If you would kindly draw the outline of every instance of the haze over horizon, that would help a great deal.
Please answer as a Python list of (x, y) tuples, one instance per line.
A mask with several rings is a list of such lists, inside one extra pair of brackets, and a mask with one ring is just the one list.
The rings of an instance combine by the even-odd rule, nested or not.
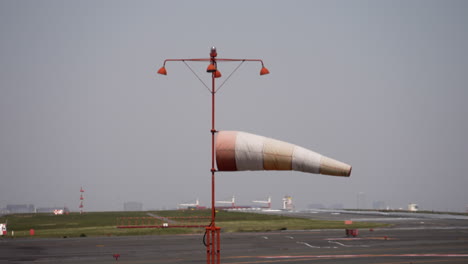
[[(37, 207), (66, 206), (78, 212), (81, 185), (85, 189), (84, 211), (107, 211), (122, 210), (125, 201), (142, 202), (144, 209), (176, 208), (178, 203), (193, 202), (198, 197), (202, 205), (209, 206), (211, 197), (210, 112), (211, 94), (183, 63), (167, 63), (167, 77), (155, 74), (166, 58), (208, 58), (211, 46), (216, 46), (220, 58), (262, 59), (271, 74), (259, 77), (260, 64), (245, 62), (217, 93), (216, 129), (221, 130), (239, 130), (286, 141), (315, 151), (353, 166), (351, 177), (347, 178), (292, 172), (221, 172), (216, 176), (217, 200), (226, 200), (235, 194), (239, 205), (271, 196), (274, 208), (280, 208), (283, 195), (292, 195), (297, 209), (305, 209), (309, 204), (342, 205), (347, 208), (372, 207), (373, 201), (382, 201), (391, 208), (406, 208), (409, 203), (417, 203), (422, 210), (467, 212), (468, 202), (468, 179), (466, 171), (468, 160), (468, 51), (468, 1), (238, 1), (234, 2), (192, 1), (0, 1), (0, 209), (9, 204), (33, 204)], [(222, 62), (218, 67), (224, 76), (217, 81), (220, 85), (239, 64)], [(190, 63), (191, 67), (209, 84), (205, 63)]]

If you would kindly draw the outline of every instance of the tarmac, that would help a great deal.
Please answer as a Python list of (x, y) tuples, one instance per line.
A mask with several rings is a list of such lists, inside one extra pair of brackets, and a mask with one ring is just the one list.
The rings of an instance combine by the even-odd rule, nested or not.
[[(379, 264), (426, 263), (468, 263), (468, 216), (408, 214), (395, 213), (383, 214), (376, 212), (354, 212), (330, 210), (316, 210), (300, 212), (281, 212), (281, 214), (317, 219), (364, 221), (369, 222), (390, 223), (390, 227), (370, 229), (359, 229), (356, 237), (346, 235), (344, 230), (275, 231), (260, 233), (221, 233), (221, 263), (241, 264), (254, 263), (375, 263)], [(32, 238), (12, 239), (6, 238), (0, 239), (0, 263), (142, 263), (206, 263), (206, 249), (202, 242), (203, 234), (190, 235), (137, 236), (123, 237), (95, 237), (48, 239), (38, 239)]]

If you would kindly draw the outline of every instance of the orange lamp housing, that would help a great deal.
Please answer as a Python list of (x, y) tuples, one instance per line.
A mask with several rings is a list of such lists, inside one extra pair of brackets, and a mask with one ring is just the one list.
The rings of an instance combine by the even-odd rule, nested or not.
[(167, 75), (167, 72), (164, 66), (160, 68), (157, 73), (163, 75)]
[(260, 75), (265, 75), (270, 73), (268, 69), (266, 67), (262, 66), (262, 68), (260, 72)]
[(220, 78), (222, 75), (220, 71), (218, 70), (217, 69), (214, 73), (214, 77), (216, 78)]
[(216, 70), (217, 70), (215, 65), (214, 63), (210, 63), (208, 67), (207, 68), (207, 72), (213, 73), (211, 72), (216, 72)]
[(218, 56), (217, 55), (216, 47), (212, 47), (210, 52), (210, 56), (213, 58)]

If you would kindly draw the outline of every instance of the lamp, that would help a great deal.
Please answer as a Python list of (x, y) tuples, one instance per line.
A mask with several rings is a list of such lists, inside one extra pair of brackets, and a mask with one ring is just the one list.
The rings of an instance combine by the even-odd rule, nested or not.
[(262, 65), (262, 68), (260, 72), (260, 75), (265, 75), (270, 73), (268, 69)]
[(167, 75), (167, 72), (164, 66), (160, 68), (157, 73), (163, 75)]
[(220, 71), (218, 70), (217, 69), (214, 73), (214, 77), (216, 78), (220, 78), (222, 75)]
[(214, 47), (211, 48), (210, 55), (212, 58), (217, 57), (217, 54), (216, 47), (212, 46)]
[(216, 66), (212, 61), (212, 64), (211, 62), (207, 68), (207, 72), (211, 73), (216, 71), (217, 69), (216, 70)]

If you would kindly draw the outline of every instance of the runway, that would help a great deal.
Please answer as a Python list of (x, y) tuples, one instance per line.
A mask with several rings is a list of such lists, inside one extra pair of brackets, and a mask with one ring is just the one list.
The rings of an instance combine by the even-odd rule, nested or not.
[[(344, 230), (290, 231), (255, 233), (221, 233), (221, 262), (234, 264), (259, 263), (376, 263), (380, 264), (399, 263), (468, 263), (468, 221), (462, 217), (458, 219), (448, 219), (443, 217), (431, 218), (412, 215), (409, 217), (386, 215), (381, 216), (320, 211), (321, 212), (300, 212), (291, 214), (320, 219), (349, 220), (359, 221), (361, 219), (392, 223), (394, 226), (369, 230), (360, 229), (357, 237), (346, 237)], [(206, 263), (205, 247), (202, 243), (202, 234), (192, 235), (114, 237), (45, 239), (0, 239), (0, 263), (202, 263)]]

